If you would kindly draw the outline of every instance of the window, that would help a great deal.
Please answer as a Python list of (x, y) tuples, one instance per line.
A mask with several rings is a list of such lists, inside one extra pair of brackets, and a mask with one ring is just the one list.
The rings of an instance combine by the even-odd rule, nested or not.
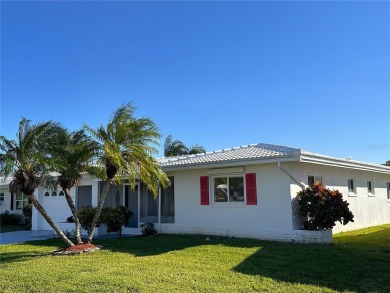
[(386, 186), (387, 184), (387, 198), (389, 202), (390, 200), (390, 182), (387, 182)]
[(170, 179), (171, 185), (166, 189), (161, 189), (161, 223), (174, 223), (175, 217), (174, 195), (174, 178), (173, 176), (169, 176), (169, 181)]
[(51, 195), (53, 196), (57, 196), (57, 192), (55, 191), (53, 191)]
[(61, 190), (59, 193), (59, 196), (64, 196), (64, 191)]
[(368, 195), (373, 196), (374, 194), (374, 190), (373, 183), (370, 179), (368, 182), (367, 180), (367, 185)]
[(214, 202), (244, 202), (244, 180), (242, 176), (229, 176), (225, 177), (215, 177), (213, 182), (214, 192)]
[(318, 182), (322, 183), (322, 176), (314, 175), (309, 175), (308, 178), (308, 185), (311, 186), (312, 186)]
[(0, 193), (0, 202), (4, 201), (4, 193)]
[(354, 180), (352, 179), (348, 179), (348, 192), (351, 193), (355, 193), (355, 187)]
[(16, 194), (16, 209), (24, 209), (22, 208), (28, 204), (28, 200), (27, 196), (22, 193), (23, 192), (19, 192), (17, 193)]
[(50, 196), (49, 192), (45, 192), (44, 196)]

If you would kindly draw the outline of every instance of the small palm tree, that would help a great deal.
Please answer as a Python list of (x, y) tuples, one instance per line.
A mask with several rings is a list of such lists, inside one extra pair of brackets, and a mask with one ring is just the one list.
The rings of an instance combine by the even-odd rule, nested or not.
[(179, 156), (193, 154), (205, 153), (206, 151), (204, 147), (197, 144), (188, 148), (182, 141), (178, 140), (173, 140), (173, 139), (172, 135), (168, 135), (166, 138), (164, 145), (164, 156), (166, 157)]
[(4, 176), (14, 175), (9, 187), (11, 192), (23, 192), (28, 198), (37, 210), (54, 230), (62, 240), (70, 246), (75, 246), (56, 224), (34, 196), (35, 189), (39, 186), (56, 188), (56, 180), (51, 174), (53, 164), (60, 165), (61, 163), (52, 154), (59, 138), (62, 134), (63, 128), (53, 121), (31, 125), (29, 120), (23, 118), (20, 122), (16, 140), (9, 140), (3, 136), (0, 136), (0, 148), (2, 161), (1, 168)]
[(206, 151), (204, 147), (199, 145), (200, 144), (196, 144), (196, 145), (191, 146), (188, 151), (188, 154), (197, 154), (206, 153)]
[(102, 155), (101, 160), (105, 167), (105, 182), (91, 226), (88, 237), (88, 243), (91, 243), (96, 225), (100, 216), (108, 191), (112, 184), (122, 182), (125, 178), (129, 183), (131, 188), (134, 189), (137, 179), (143, 182), (152, 192), (156, 197), (160, 186), (164, 188), (168, 186), (169, 180), (167, 176), (162, 170), (153, 155), (158, 152), (154, 145), (157, 145), (160, 137), (155, 123), (148, 118), (134, 118), (135, 107), (130, 103), (122, 106), (116, 110), (106, 126), (102, 126), (95, 130), (87, 126), (84, 127), (100, 142), (102, 150)]
[(75, 236), (78, 244), (82, 243), (80, 231), (81, 227), (76, 208), (70, 193), (70, 189), (81, 182), (83, 173), (91, 173), (91, 171), (96, 169), (92, 162), (98, 150), (98, 144), (85, 134), (84, 129), (70, 133), (64, 130), (64, 134), (55, 153), (56, 158), (62, 163), (53, 167), (59, 174), (57, 178), (58, 185), (60, 185), (65, 195), (65, 197), (72, 213), (75, 223)]
[(181, 140), (173, 140), (173, 136), (172, 135), (168, 135), (166, 138), (164, 145), (164, 156), (167, 157), (177, 156), (184, 155), (188, 154), (188, 149)]

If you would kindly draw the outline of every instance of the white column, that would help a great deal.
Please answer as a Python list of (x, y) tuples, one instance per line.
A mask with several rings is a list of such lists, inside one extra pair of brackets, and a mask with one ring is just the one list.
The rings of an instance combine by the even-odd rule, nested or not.
[(94, 208), (95, 207), (98, 205), (98, 201), (100, 197), (99, 190), (99, 182), (101, 181), (95, 180), (94, 180), (92, 184), (92, 200), (91, 204)]

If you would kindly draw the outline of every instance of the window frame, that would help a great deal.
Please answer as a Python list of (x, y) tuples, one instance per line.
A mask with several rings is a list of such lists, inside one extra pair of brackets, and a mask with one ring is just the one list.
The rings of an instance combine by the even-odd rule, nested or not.
[(5, 199), (5, 193), (4, 192), (0, 192), (0, 205), (2, 201), (3, 203)]
[[(356, 181), (356, 179), (354, 178), (348, 178), (347, 181), (348, 196), (355, 197), (357, 196)], [(352, 182), (352, 191), (350, 187), (350, 186), (350, 182)]]
[[(23, 210), (23, 207), (27, 205), (29, 201), (27, 196), (22, 192), (18, 192), (16, 193), (15, 194), (15, 210)], [(18, 202), (21, 202), (22, 208), (18, 207)], [(22, 198), (20, 199), (18, 199), (18, 195), (21, 195)]]
[[(242, 206), (246, 205), (246, 185), (245, 174), (216, 174), (212, 176), (211, 177), (210, 183), (211, 187), (210, 190), (211, 204), (215, 206)], [(229, 178), (241, 178), (243, 183), (243, 197), (242, 201), (231, 201), (230, 198), (230, 189)], [(218, 178), (227, 178), (227, 201), (215, 201), (215, 179)]]
[(387, 196), (387, 200), (390, 204), (390, 182), (386, 182)]
[(374, 197), (375, 195), (375, 190), (374, 181), (370, 179), (368, 180), (367, 181), (367, 192), (369, 197)]
[[(323, 176), (318, 174), (308, 174), (307, 179), (308, 186), (312, 186), (313, 185), (317, 182), (319, 182), (323, 184)], [(310, 177), (313, 177), (313, 182), (314, 180), (313, 184), (310, 184)], [(319, 178), (320, 178), (320, 180), (315, 180)]]

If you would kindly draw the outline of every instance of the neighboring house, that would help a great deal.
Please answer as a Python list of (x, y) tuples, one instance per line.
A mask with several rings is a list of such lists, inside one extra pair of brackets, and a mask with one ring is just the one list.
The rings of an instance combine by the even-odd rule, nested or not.
[[(134, 191), (127, 185), (112, 187), (104, 205), (113, 207), (124, 204), (134, 213), (123, 233), (138, 233), (140, 223), (153, 222), (158, 230), (164, 233), (194, 233), (274, 240), (306, 242), (331, 242), (331, 231), (316, 232), (301, 230), (301, 219), (297, 214), (296, 194), (304, 187), (319, 181), (331, 189), (338, 189), (350, 204), (350, 209), (355, 216), (355, 221), (345, 226), (337, 225), (332, 232), (352, 230), (381, 224), (390, 223), (390, 167), (346, 159), (335, 158), (288, 147), (265, 144), (255, 144), (201, 154), (159, 159), (160, 163), (172, 182), (172, 186), (166, 190), (161, 190), (158, 198), (154, 198), (142, 183), (138, 183)], [(57, 191), (56, 193), (39, 188), (35, 194), (56, 222), (64, 222), (71, 213), (67, 208), (65, 198)], [(86, 175), (81, 186), (72, 189), (72, 195), (78, 207), (91, 205), (96, 206), (103, 183)], [(5, 194), (2, 208), (12, 206), (16, 209), (26, 203), (16, 195), (10, 196), (4, 184), (0, 192)], [(51, 228), (35, 211), (33, 217), (33, 229), (38, 230)], [(102, 227), (98, 233), (105, 233)]]

